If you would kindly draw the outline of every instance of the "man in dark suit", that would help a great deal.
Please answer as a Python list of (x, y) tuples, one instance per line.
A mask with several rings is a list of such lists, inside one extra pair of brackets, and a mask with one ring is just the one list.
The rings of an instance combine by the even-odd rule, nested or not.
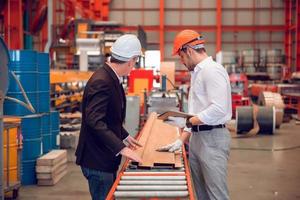
[(112, 56), (110, 60), (101, 68), (94, 73), (87, 83), (83, 96), (82, 107), (82, 122), (78, 146), (76, 152), (76, 163), (80, 165), (84, 176), (87, 178), (91, 195), (93, 200), (100, 200), (105, 198), (111, 187), (116, 177), (116, 173), (118, 169), (121, 159), (121, 155), (137, 162), (141, 162), (141, 158), (133, 151), (128, 147), (136, 147), (141, 145), (124, 129), (123, 125), (126, 112), (126, 99), (120, 78), (129, 74), (131, 70), (141, 53), (141, 43), (135, 35), (125, 34), (116, 40), (111, 49)]

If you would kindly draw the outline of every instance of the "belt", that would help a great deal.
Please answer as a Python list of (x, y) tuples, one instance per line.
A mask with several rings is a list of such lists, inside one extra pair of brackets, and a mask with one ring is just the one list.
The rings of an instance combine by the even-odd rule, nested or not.
[(225, 128), (225, 124), (221, 124), (217, 125), (196, 125), (192, 126), (192, 130), (193, 132), (197, 132), (211, 130), (215, 128)]

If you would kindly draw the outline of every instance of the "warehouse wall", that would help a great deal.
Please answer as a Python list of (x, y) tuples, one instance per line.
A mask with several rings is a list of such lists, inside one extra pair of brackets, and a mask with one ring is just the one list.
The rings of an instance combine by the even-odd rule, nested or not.
[[(284, 6), (282, 0), (222, 0), (222, 26), (247, 26), (262, 25), (266, 26), (271, 25), (284, 25)], [(184, 28), (184, 26), (216, 26), (216, 0), (165, 0), (164, 4), (165, 8), (165, 15), (164, 20), (165, 26), (178, 26)], [(110, 20), (123, 23), (123, 25), (132, 26), (140, 25), (145, 26), (159, 26), (159, 0), (112, 0), (110, 8)], [(222, 51), (240, 50), (257, 48), (264, 49), (271, 49), (278, 48), (283, 50), (284, 35), (284, 31), (247, 31), (229, 32), (222, 31)], [(216, 48), (216, 34), (215, 30), (206, 30), (200, 31), (204, 36), (207, 42), (206, 47), (209, 54), (215, 56)], [(165, 60), (175, 60), (171, 56), (172, 46), (172, 42), (175, 36), (178, 31), (169, 31), (165, 29), (165, 53), (164, 51)], [(159, 49), (159, 30), (147, 30), (148, 49)]]

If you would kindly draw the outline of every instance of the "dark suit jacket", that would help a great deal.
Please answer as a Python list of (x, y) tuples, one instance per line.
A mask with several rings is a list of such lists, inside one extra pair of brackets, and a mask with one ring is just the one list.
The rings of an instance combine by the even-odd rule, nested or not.
[(118, 78), (112, 69), (107, 64), (103, 67), (96, 71), (88, 81), (84, 91), (82, 105), (82, 121), (79, 141), (76, 152), (77, 160), (76, 158), (76, 163), (84, 167), (107, 172), (116, 172), (120, 163), (121, 156), (116, 156), (125, 146), (122, 141), (124, 139), (128, 136), (128, 132), (123, 127), (126, 110), (126, 99), (122, 85), (120, 83)]

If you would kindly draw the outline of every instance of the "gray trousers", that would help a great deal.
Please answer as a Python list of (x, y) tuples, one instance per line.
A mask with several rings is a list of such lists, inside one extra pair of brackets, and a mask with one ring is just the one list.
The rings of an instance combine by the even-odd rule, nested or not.
[(194, 185), (194, 189), (198, 199), (205, 200), (225, 200), (229, 199), (229, 194), (227, 184), (227, 165), (229, 156), (230, 146), (230, 141), (231, 139), (229, 131), (225, 128), (217, 128), (209, 131), (205, 131), (197, 132), (192, 133), (189, 144), (189, 159), (192, 177)]

